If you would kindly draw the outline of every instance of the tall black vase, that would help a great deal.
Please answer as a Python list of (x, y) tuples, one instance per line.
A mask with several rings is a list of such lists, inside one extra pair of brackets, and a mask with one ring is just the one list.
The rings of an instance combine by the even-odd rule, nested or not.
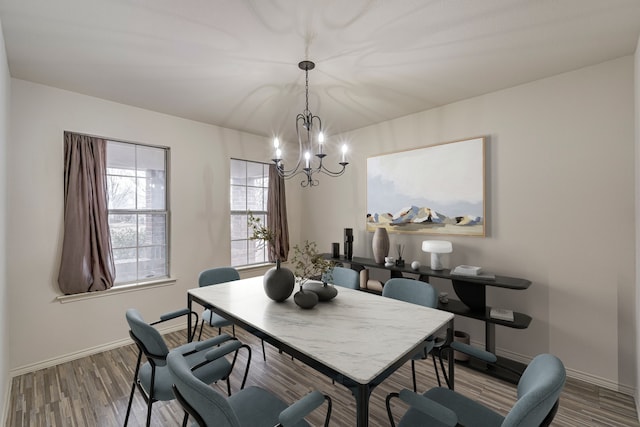
[(293, 273), (288, 269), (280, 266), (280, 260), (276, 260), (276, 267), (272, 268), (265, 273), (263, 281), (264, 290), (268, 297), (277, 302), (285, 301), (292, 293), (295, 285), (295, 278)]

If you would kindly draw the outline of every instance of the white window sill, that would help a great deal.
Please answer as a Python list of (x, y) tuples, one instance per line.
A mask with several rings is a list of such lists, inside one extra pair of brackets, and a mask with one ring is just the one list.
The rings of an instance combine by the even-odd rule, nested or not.
[(246, 272), (256, 270), (267, 269), (271, 268), (275, 266), (275, 263), (264, 263), (262, 264), (253, 264), (253, 265), (234, 267), (240, 272)]
[(171, 286), (176, 283), (176, 279), (167, 278), (159, 280), (141, 283), (137, 283), (115, 286), (107, 290), (94, 292), (89, 292), (70, 295), (63, 295), (56, 297), (56, 300), (61, 303), (69, 303), (89, 299), (98, 298), (126, 293), (133, 292), (149, 288), (153, 288)]

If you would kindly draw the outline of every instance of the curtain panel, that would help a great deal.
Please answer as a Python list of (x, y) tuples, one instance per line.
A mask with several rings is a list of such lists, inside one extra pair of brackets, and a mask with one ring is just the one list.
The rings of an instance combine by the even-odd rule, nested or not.
[(105, 290), (114, 286), (115, 272), (108, 222), (108, 202), (106, 168), (106, 140), (65, 131), (64, 136), (64, 226), (62, 254), (58, 279), (60, 290), (65, 294), (73, 294)]
[(269, 245), (269, 261), (273, 262), (277, 260), (284, 261), (288, 260), (289, 246), (289, 238), (287, 212), (286, 205), (285, 184), (284, 179), (278, 174), (275, 164), (269, 165), (269, 180), (268, 195), (267, 216), (268, 228), (275, 231), (275, 240), (273, 245)]

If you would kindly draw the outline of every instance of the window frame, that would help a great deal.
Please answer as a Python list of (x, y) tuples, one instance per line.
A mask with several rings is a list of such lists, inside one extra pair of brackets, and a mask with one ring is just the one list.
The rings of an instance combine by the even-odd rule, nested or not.
[[(264, 247), (264, 253), (263, 260), (249, 263), (249, 245), (252, 240), (250, 239), (251, 231), (248, 226), (246, 237), (241, 239), (233, 239), (233, 220), (234, 216), (244, 216), (248, 218), (250, 212), (255, 216), (264, 216), (265, 226), (267, 217), (268, 201), (269, 177), (269, 163), (232, 157), (229, 161), (229, 208), (230, 214), (229, 218), (230, 222), (230, 264), (236, 268), (248, 268), (268, 264), (269, 260), (268, 249)], [(263, 169), (263, 180), (267, 183), (262, 186), (248, 185), (248, 174), (245, 175), (245, 185), (232, 184), (231, 169), (231, 165), (233, 161), (244, 162), (246, 166), (245, 170), (248, 170), (248, 164), (262, 165)], [(264, 210), (253, 210), (249, 209), (248, 196), (247, 188), (259, 188), (263, 190), (264, 197), (263, 204)], [(232, 203), (233, 187), (241, 187), (245, 188), (245, 210), (232, 209)], [(234, 242), (246, 242), (245, 251), (246, 255), (244, 264), (234, 264)]]
[[(136, 232), (136, 279), (127, 281), (118, 282), (117, 275), (117, 267), (113, 288), (122, 288), (129, 287), (133, 285), (145, 285), (159, 282), (163, 282), (171, 279), (171, 232), (170, 187), (170, 155), (171, 151), (170, 147), (110, 138), (104, 138), (107, 142), (107, 150), (110, 143), (128, 144), (137, 147), (156, 149), (163, 150), (164, 154), (165, 178), (164, 183), (165, 187), (164, 192), (165, 204), (164, 209), (110, 209), (107, 207), (109, 219), (113, 215), (136, 215), (136, 229), (138, 222), (138, 215), (142, 215), (147, 214), (152, 215), (163, 214), (165, 219), (165, 239), (164, 244), (165, 248), (165, 274), (147, 278), (139, 277), (139, 258), (138, 251), (143, 248), (150, 246), (140, 246), (139, 242), (140, 238), (139, 232)], [(108, 174), (108, 163), (106, 169), (107, 186), (108, 184), (109, 176), (119, 176), (116, 174)], [(135, 162), (136, 167), (133, 176), (137, 178), (138, 165), (136, 157)], [(112, 251), (114, 251), (113, 245), (112, 232), (110, 226), (110, 237), (112, 240)], [(136, 205), (137, 203), (137, 193), (136, 195)]]

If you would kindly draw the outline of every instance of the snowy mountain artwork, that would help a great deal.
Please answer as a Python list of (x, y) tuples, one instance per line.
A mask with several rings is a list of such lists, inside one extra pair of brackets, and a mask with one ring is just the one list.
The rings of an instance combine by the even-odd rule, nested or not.
[(367, 159), (367, 230), (372, 231), (379, 227), (385, 227), (390, 232), (406, 232), (432, 234), (467, 235), (485, 236), (484, 170), (485, 136), (471, 139), (452, 142), (372, 157)]

